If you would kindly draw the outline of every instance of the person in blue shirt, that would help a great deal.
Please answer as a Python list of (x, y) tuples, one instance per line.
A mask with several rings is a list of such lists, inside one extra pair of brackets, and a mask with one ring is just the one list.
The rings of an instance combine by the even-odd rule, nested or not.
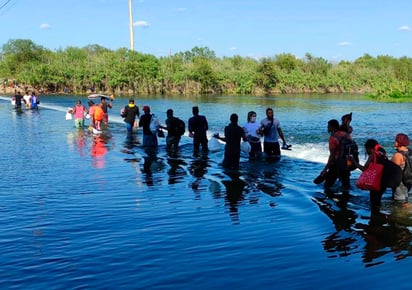
[(32, 109), (38, 109), (38, 104), (40, 103), (39, 99), (36, 95), (34, 91), (33, 91), (31, 95), (30, 102), (31, 106), (29, 107)]

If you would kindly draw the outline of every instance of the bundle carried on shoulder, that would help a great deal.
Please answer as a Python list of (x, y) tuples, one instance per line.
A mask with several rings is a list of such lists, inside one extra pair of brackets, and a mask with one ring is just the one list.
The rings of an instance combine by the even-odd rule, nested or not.
[(151, 117), (150, 126), (149, 124), (150, 131), (153, 133), (151, 134), (157, 135), (158, 129), (160, 128), (160, 124), (158, 119), (155, 114), (152, 114)]

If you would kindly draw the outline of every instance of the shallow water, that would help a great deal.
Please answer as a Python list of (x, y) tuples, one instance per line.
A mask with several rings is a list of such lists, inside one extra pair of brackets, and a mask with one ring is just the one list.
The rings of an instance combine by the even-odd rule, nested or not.
[[(220, 289), (226, 287), (241, 289), (290, 289), (367, 287), (401, 289), (409, 288), (412, 211), (391, 201), (389, 191), (384, 195), (383, 215), (370, 218), (368, 193), (354, 187), (348, 200), (339, 196), (325, 196), (321, 187), (311, 183), (323, 167), (328, 155), (326, 125), (328, 120), (353, 111), (354, 137), (361, 147), (367, 138), (373, 137), (381, 142), (391, 155), (393, 138), (399, 132), (409, 133), (411, 104), (386, 104), (376, 103), (353, 96), (299, 96), (255, 98), (212, 97), (191, 99), (149, 97), (135, 100), (139, 106), (148, 104), (164, 123), (166, 108), (174, 108), (176, 116), (188, 121), (192, 105), (199, 105), (201, 114), (207, 115), (210, 128), (209, 133), (222, 132), (232, 112), (238, 113), (242, 124), (249, 110), (255, 110), (262, 119), (267, 106), (273, 107), (289, 143), (293, 144), (292, 151), (282, 151), (282, 159), (275, 164), (263, 162), (249, 163), (243, 155), (239, 172), (226, 172), (220, 166), (223, 150), (194, 158), (190, 138), (184, 135), (178, 154), (166, 154), (163, 138), (156, 156), (140, 149), (141, 132), (129, 139), (118, 113), (128, 100), (117, 99), (111, 112), (109, 129), (99, 136), (75, 129), (72, 121), (65, 121), (65, 111), (78, 97), (42, 97), (40, 112), (29, 111), (15, 112), (11, 107), (7, 96), (0, 98), (1, 145), (0, 168), (1, 172), (0, 237), (2, 264), (0, 271), (0, 285), (7, 288), (81, 288)], [(353, 186), (359, 172), (352, 173)]]

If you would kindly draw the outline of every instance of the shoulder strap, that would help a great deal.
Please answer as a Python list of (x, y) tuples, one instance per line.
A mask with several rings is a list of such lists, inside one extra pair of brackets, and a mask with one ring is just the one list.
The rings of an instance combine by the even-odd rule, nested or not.
[(333, 137), (337, 139), (339, 143), (343, 140), (343, 138), (338, 136), (338, 135), (334, 133), (335, 134), (332, 134)]

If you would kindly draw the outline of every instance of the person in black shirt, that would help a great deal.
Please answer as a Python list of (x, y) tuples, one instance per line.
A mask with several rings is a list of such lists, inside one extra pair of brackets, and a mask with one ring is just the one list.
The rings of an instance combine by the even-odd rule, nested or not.
[(173, 111), (172, 109), (168, 109), (166, 113), (167, 114), (166, 125), (167, 126), (161, 126), (159, 127), (168, 131), (168, 133), (166, 139), (166, 149), (170, 149), (177, 150), (181, 138), (181, 134), (177, 131), (179, 119), (173, 116)]
[(202, 151), (204, 152), (208, 152), (208, 141), (207, 137), (208, 123), (206, 117), (202, 115), (199, 115), (199, 109), (196, 105), (192, 109), (193, 117), (192, 117), (188, 120), (188, 124), (189, 136), (194, 138), (193, 139), (194, 151), (196, 154), (199, 150), (201, 144), (202, 146)]
[(129, 102), (130, 103), (126, 106), (125, 107), (121, 114), (122, 118), (123, 117), (126, 124), (126, 128), (128, 133), (131, 133), (135, 124), (136, 117), (139, 117), (140, 115), (139, 108), (134, 103), (134, 99), (130, 99)]
[(143, 140), (142, 147), (146, 148), (150, 148), (154, 149), (158, 147), (157, 133), (152, 132), (151, 127), (152, 118), (156, 118), (150, 112), (150, 107), (148, 106), (143, 106), (143, 108), (144, 114), (140, 117), (139, 126), (143, 128)]
[(230, 124), (224, 128), (225, 133), (225, 137), (220, 137), (219, 134), (215, 134), (213, 137), (217, 138), (222, 141), (226, 142), (224, 155), (224, 159), (222, 164), (223, 168), (236, 170), (239, 168), (240, 156), (240, 152), (241, 150), (240, 145), (241, 139), (246, 142), (247, 137), (242, 127), (238, 126), (238, 115), (233, 113), (230, 117)]
[(22, 100), (25, 104), (26, 102), (23, 98), (23, 97), (20, 92), (19, 90), (15, 95), (14, 97), (15, 103), (15, 109), (21, 109), (22, 105)]

